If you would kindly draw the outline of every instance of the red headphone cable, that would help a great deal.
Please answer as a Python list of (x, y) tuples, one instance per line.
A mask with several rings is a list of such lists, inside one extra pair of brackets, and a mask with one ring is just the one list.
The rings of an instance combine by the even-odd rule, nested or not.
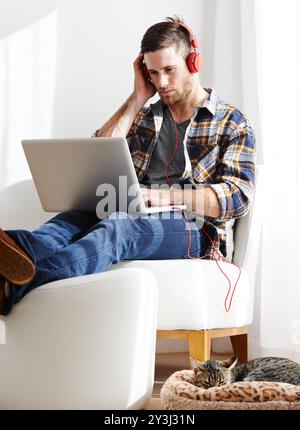
[(241, 275), (241, 268), (237, 265), (227, 259), (223, 256), (215, 245), (211, 238), (204, 228), (201, 230), (208, 238), (212, 246), (214, 251), (220, 259), (221, 259), (225, 262), (237, 267), (239, 273), (234, 285), (230, 298), (229, 305), (227, 305), (227, 301), (231, 291), (232, 286), (231, 282), (229, 278), (222, 268), (220, 267), (219, 260), (215, 258), (214, 253), (209, 253), (204, 255), (200, 257), (194, 257), (190, 255), (191, 237), (191, 231), (190, 226), (185, 212), (183, 209), (183, 213), (187, 227), (188, 231), (188, 245), (187, 254), (188, 258), (193, 259), (203, 259), (207, 257), (212, 256), (218, 267), (221, 273), (224, 275), (228, 282), (228, 289), (224, 303), (224, 307), (227, 313), (230, 310), (235, 291)]

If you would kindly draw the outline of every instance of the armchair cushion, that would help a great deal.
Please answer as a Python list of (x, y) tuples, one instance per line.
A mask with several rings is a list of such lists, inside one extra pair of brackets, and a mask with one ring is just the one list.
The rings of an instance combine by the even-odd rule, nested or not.
[[(150, 270), (155, 276), (158, 287), (158, 330), (175, 330), (179, 329), (192, 330), (237, 327), (245, 326), (251, 324), (253, 316), (253, 304), (254, 290), (246, 270), (242, 269), (241, 276), (235, 291), (229, 312), (225, 311), (224, 303), (228, 290), (228, 282), (217, 266), (215, 261), (209, 260), (184, 260), (144, 260), (124, 261), (111, 267), (110, 271), (122, 268), (142, 268)], [(231, 292), (227, 301), (228, 306), (235, 282), (239, 273), (236, 267), (227, 263), (219, 262), (222, 269), (231, 279)]]

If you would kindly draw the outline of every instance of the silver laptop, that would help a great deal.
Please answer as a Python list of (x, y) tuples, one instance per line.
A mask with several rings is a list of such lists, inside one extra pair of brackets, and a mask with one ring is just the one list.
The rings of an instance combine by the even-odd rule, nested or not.
[(102, 219), (117, 211), (127, 212), (133, 215), (139, 215), (185, 209), (185, 205), (147, 207), (142, 196), (140, 187), (126, 139), (113, 137), (101, 137), (99, 138), (48, 139), (23, 140), (22, 144), (27, 160), (43, 209), (48, 212), (58, 212), (74, 210), (97, 213), (98, 218)]

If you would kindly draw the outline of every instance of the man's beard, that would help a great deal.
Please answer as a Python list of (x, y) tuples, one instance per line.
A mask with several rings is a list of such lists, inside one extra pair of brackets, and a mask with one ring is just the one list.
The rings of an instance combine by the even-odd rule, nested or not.
[(192, 84), (191, 80), (188, 80), (184, 85), (182, 90), (180, 91), (176, 90), (168, 95), (162, 95), (161, 97), (164, 103), (170, 106), (181, 103), (182, 102), (186, 99), (191, 92), (192, 90)]

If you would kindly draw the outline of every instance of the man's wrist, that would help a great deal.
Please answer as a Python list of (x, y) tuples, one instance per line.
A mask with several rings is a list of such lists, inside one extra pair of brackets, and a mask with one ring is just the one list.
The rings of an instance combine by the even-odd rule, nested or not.
[(133, 104), (137, 112), (139, 112), (145, 104), (147, 102), (148, 98), (141, 96), (136, 93), (133, 92), (130, 96), (129, 99)]

